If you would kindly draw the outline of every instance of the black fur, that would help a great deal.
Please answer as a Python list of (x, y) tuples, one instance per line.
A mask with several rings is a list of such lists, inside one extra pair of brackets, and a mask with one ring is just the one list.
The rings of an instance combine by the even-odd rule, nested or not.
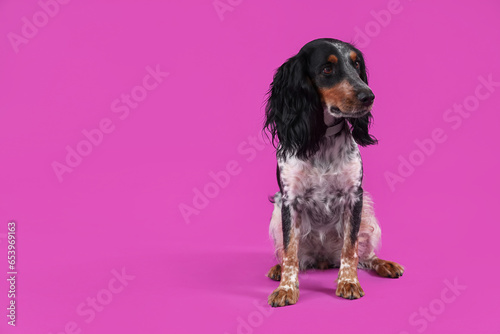
[(373, 117), (371, 113), (369, 113), (363, 117), (357, 118), (348, 118), (348, 121), (351, 125), (351, 130), (353, 137), (357, 144), (364, 147), (366, 146), (373, 145), (378, 143), (378, 141), (373, 135), (369, 134), (369, 128), (371, 124)]
[(280, 172), (279, 166), (278, 164), (276, 170), (277, 182), (281, 193), (283, 194), (283, 187), (281, 183)]
[[(373, 119), (371, 112), (368, 112), (365, 116), (357, 118), (349, 118), (347, 119), (351, 126), (351, 130), (353, 137), (357, 144), (364, 147), (366, 146), (373, 145), (378, 143), (378, 141), (373, 135), (369, 134), (369, 128), (372, 123)], [(361, 63), (360, 76), (361, 80), (368, 85), (368, 81), (366, 65), (364, 59), (362, 52), (352, 46), (358, 54), (363, 60)]]
[(278, 139), (277, 150), (277, 154), (283, 158), (289, 153), (305, 159), (318, 150), (320, 140), (324, 134), (326, 129), (323, 119), (323, 110), (320, 98), (315, 87), (307, 75), (305, 55), (299, 54), (290, 59), (278, 68), (270, 88), (266, 112), (266, 120), (265, 127), (271, 133), (273, 145)]
[(357, 240), (360, 227), (361, 223), (361, 219), (363, 203), (363, 191), (362, 187), (359, 187), (357, 192), (358, 200), (355, 204), (353, 208), (352, 215), (351, 233), (350, 237), (351, 239), (351, 243), (354, 244)]
[[(364, 83), (368, 83), (365, 64), (362, 53), (350, 44), (333, 39), (324, 38), (310, 42), (301, 49), (298, 54), (292, 57), (279, 67), (270, 86), (266, 108), (266, 120), (263, 128), (271, 133), (271, 140), (277, 151), (278, 158), (286, 159), (286, 155), (294, 155), (305, 160), (315, 153), (318, 149), (327, 127), (324, 121), (324, 110), (325, 106), (318, 91), (319, 86), (324, 87), (335, 84), (344, 79), (357, 80), (361, 79)], [(337, 52), (333, 48), (334, 43), (340, 43), (356, 53), (361, 61), (359, 73), (355, 74), (357, 78), (352, 78), (352, 71), (343, 71), (340, 67), (338, 73), (329, 81), (318, 74), (318, 70), (323, 64), (320, 55)], [(369, 112), (360, 117), (345, 117), (351, 126), (351, 130), (354, 140), (361, 146), (376, 144), (378, 140), (369, 133), (369, 127), (373, 117)]]
[(283, 202), (281, 209), (282, 217), (282, 222), (283, 242), (283, 246), (286, 251), (288, 245), (290, 241), (291, 221), (291, 214), (289, 206), (287, 205)]

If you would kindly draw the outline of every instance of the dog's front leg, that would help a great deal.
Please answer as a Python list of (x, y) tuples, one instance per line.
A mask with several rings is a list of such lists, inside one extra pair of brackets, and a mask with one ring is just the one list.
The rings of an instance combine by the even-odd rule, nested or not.
[(342, 220), (343, 218), (343, 247), (341, 253), (341, 262), (338, 279), (338, 283), (335, 295), (348, 299), (356, 299), (361, 298), (364, 294), (364, 292), (360, 285), (357, 274), (358, 258), (358, 236), (361, 220), (361, 216), (363, 201), (363, 191), (361, 187), (358, 190), (354, 203), (355, 204), (349, 203), (345, 205)]
[(269, 305), (276, 307), (295, 304), (297, 302), (299, 295), (299, 287), (298, 274), (299, 270), (298, 253), (298, 245), (299, 235), (298, 231), (300, 224), (300, 214), (295, 210), (289, 206), (283, 200), (282, 209), (283, 250), (281, 268), (281, 280), (279, 286), (268, 298)]

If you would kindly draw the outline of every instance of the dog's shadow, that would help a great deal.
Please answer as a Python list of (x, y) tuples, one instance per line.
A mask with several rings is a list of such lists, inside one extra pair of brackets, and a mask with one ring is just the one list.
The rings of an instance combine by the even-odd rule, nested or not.
[[(232, 297), (248, 297), (254, 299), (267, 299), (267, 297), (280, 283), (265, 276), (270, 268), (277, 263), (271, 252), (250, 250), (246, 251), (235, 250), (225, 252), (221, 251), (207, 251), (178, 254), (173, 273), (176, 273), (175, 286), (191, 289), (198, 289)], [(299, 272), (300, 292), (310, 291), (314, 293), (301, 293), (301, 299), (314, 299), (326, 295), (336, 298), (335, 293), (339, 268), (330, 268), (325, 270), (311, 269)], [(358, 269), (374, 277), (379, 277), (376, 273), (370, 270)]]
[(221, 251), (209, 251), (185, 253), (176, 255), (175, 268), (172, 268), (177, 275), (174, 285), (185, 288), (205, 290), (222, 294), (237, 296), (245, 296), (254, 298), (258, 298), (262, 294), (268, 295), (278, 283), (264, 276), (275, 262), (272, 252), (256, 251), (238, 251), (234, 250), (225, 252)]

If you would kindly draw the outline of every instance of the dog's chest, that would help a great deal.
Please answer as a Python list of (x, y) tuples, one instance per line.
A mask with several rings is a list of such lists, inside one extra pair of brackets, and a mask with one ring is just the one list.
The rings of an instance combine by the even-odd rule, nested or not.
[(307, 210), (310, 206), (319, 209), (324, 206), (331, 208), (332, 204), (340, 204), (352, 198), (361, 184), (362, 174), (362, 163), (358, 148), (350, 136), (342, 135), (335, 138), (326, 138), (318, 152), (307, 160), (302, 160), (294, 157), (279, 162), (280, 174), (285, 194), (285, 200), (297, 208)]

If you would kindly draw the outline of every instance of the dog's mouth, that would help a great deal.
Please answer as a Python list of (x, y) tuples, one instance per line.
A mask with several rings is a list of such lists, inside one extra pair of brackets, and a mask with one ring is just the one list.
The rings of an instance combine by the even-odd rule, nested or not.
[(350, 110), (342, 110), (336, 106), (331, 106), (329, 107), (329, 111), (333, 116), (338, 117), (347, 117), (356, 118), (361, 117), (365, 115), (369, 112), (370, 112), (372, 108), (372, 104), (369, 104), (371, 105), (360, 107), (362, 108), (353, 108)]

